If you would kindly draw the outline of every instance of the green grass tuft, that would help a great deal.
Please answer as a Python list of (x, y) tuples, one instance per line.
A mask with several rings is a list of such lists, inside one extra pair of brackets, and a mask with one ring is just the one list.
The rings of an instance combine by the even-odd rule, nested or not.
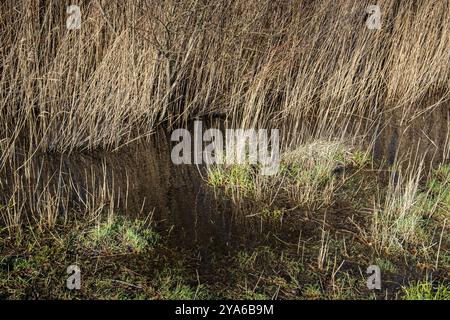
[(256, 185), (252, 169), (249, 164), (235, 164), (237, 165), (226, 166), (228, 167), (220, 166), (214, 166), (209, 169), (208, 178), (208, 183), (212, 186), (218, 188), (224, 188), (227, 190), (237, 190), (241, 194), (245, 196), (250, 196), (254, 194), (256, 190)]
[(430, 282), (420, 282), (415, 285), (403, 288), (404, 294), (403, 299), (406, 300), (450, 300), (450, 291), (449, 287), (444, 285), (440, 284), (435, 288)]
[(153, 248), (158, 242), (160, 238), (159, 234), (154, 231), (151, 227), (147, 226), (145, 222), (140, 220), (129, 221), (122, 218), (115, 218), (113, 220), (101, 223), (88, 232), (88, 235), (83, 239), (84, 246), (100, 251), (112, 253), (124, 253), (133, 252), (140, 253)]

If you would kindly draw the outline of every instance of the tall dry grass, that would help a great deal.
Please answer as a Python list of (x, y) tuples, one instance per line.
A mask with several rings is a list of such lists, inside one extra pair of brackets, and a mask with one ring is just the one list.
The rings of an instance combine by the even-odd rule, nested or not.
[[(402, 132), (414, 127), (423, 139), (445, 158), (449, 157), (448, 110), (450, 92), (450, 3), (442, 0), (378, 0), (382, 13), (382, 30), (369, 30), (365, 25), (365, 9), (372, 1), (247, 0), (221, 1), (192, 0), (182, 1), (133, 0), (119, 1), (3, 0), (0, 5), (0, 157), (2, 176), (8, 172), (17, 178), (3, 183), (8, 195), (20, 192), (23, 168), (39, 153), (57, 152), (66, 153), (98, 149), (113, 150), (136, 139), (149, 136), (158, 126), (175, 127), (197, 116), (225, 116), (236, 127), (276, 127), (282, 130), (284, 148), (291, 149), (316, 139), (349, 141), (353, 144), (374, 145), (385, 128), (393, 126)], [(82, 14), (81, 30), (66, 30), (66, 7), (71, 4), (80, 5)], [(432, 128), (425, 130), (419, 126), (434, 112), (445, 115), (437, 132)], [(15, 212), (8, 214), (9, 224), (17, 224), (23, 214)]]
[[(371, 1), (201, 1), (197, 0), (183, 1), (10, 1), (1, 3), (1, 94), (2, 140), (7, 149), (19, 138), (27, 140), (26, 145), (43, 150), (65, 152), (77, 149), (114, 148), (136, 136), (148, 134), (161, 121), (174, 121), (212, 113), (226, 114), (241, 126), (280, 126), (296, 140), (319, 135), (367, 134), (393, 117), (401, 123), (407, 123), (449, 101), (450, 45), (449, 25), (450, 7), (448, 1), (379, 1), (382, 11), (382, 30), (369, 30), (365, 25), (365, 9)], [(82, 11), (82, 26), (80, 30), (66, 30), (66, 7), (70, 4), (79, 4)]]

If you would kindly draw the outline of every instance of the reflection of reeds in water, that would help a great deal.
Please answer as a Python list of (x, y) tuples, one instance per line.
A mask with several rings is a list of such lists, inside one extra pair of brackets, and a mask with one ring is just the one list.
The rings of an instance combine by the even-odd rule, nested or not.
[[(24, 224), (30, 223), (34, 225), (53, 227), (58, 223), (66, 223), (71, 213), (75, 214), (78, 219), (88, 218), (94, 220), (100, 220), (105, 214), (111, 218), (120, 206), (126, 206), (126, 199), (120, 199), (120, 195), (115, 194), (114, 177), (107, 173), (107, 166), (103, 163), (100, 171), (92, 167), (85, 167), (83, 177), (74, 177), (70, 169), (66, 170), (62, 169), (62, 160), (59, 164), (60, 169), (50, 170), (44, 162), (30, 161), (17, 170), (11, 171), (2, 187), (0, 217), (11, 232), (18, 232)], [(127, 198), (127, 190), (123, 190), (123, 196)]]

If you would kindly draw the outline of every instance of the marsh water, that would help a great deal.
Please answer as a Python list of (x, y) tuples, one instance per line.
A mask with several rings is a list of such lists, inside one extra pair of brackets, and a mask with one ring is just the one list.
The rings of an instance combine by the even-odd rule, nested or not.
[[(158, 130), (151, 137), (130, 143), (113, 152), (93, 151), (68, 154), (55, 154), (35, 155), (29, 170), (23, 169), (23, 184), (28, 184), (30, 192), (28, 201), (32, 209), (36, 209), (46, 201), (45, 196), (39, 190), (49, 189), (59, 199), (57, 204), (59, 213), (64, 216), (68, 211), (101, 206), (104, 210), (129, 216), (150, 215), (156, 224), (175, 235), (179, 246), (198, 246), (207, 251), (211, 248), (224, 251), (243, 242), (250, 241), (254, 236), (254, 227), (246, 222), (245, 216), (249, 213), (206, 183), (206, 169), (204, 165), (174, 165), (171, 159), (171, 150), (175, 142), (170, 142), (170, 130)], [(375, 157), (392, 163), (399, 152), (406, 153), (408, 143), (434, 161), (443, 161), (445, 157), (444, 145), (448, 138), (449, 110), (445, 107), (418, 121), (415, 125), (404, 128), (397, 126), (385, 126), (379, 134), (374, 151)]]
[(54, 188), (65, 189), (63, 193), (69, 194), (69, 204), (60, 209), (83, 207), (92, 199), (104, 198), (108, 210), (114, 210), (114, 214), (123, 214), (131, 217), (141, 215), (150, 216), (157, 225), (177, 235), (181, 245), (192, 246), (201, 243), (206, 248), (210, 244), (225, 248), (232, 240), (233, 216), (233, 207), (232, 202), (216, 194), (206, 182), (206, 170), (205, 166), (187, 165), (174, 165), (170, 159), (171, 148), (170, 137), (163, 132), (159, 132), (150, 139), (130, 144), (115, 152), (95, 152), (67, 155), (54, 155), (42, 157), (40, 168), (45, 168), (46, 176), (42, 181), (53, 177)]

